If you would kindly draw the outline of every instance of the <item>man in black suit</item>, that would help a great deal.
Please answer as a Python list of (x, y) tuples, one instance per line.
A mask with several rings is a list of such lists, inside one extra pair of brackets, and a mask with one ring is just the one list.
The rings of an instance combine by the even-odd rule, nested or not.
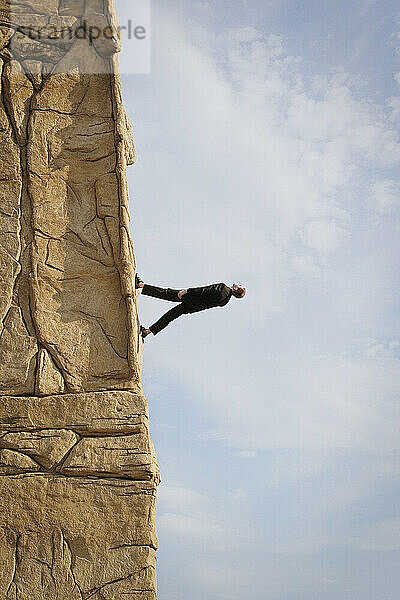
[(149, 328), (140, 327), (143, 340), (151, 333), (155, 336), (172, 321), (184, 314), (189, 314), (205, 310), (211, 308), (225, 306), (233, 296), (237, 298), (243, 298), (247, 290), (242, 285), (236, 284), (229, 287), (223, 283), (219, 283), (206, 286), (177, 290), (169, 288), (162, 288), (146, 284), (136, 275), (136, 288), (142, 289), (142, 294), (177, 303), (177, 305), (167, 312), (155, 323)]

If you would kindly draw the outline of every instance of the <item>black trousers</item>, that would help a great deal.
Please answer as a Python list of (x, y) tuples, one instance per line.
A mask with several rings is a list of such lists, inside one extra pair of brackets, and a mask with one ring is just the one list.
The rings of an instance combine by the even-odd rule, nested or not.
[(187, 307), (179, 298), (177, 293), (181, 290), (176, 290), (169, 288), (162, 288), (145, 284), (142, 290), (142, 294), (168, 301), (179, 303), (177, 305), (167, 312), (155, 323), (149, 328), (154, 335), (156, 335), (174, 320), (183, 315), (188, 313)]

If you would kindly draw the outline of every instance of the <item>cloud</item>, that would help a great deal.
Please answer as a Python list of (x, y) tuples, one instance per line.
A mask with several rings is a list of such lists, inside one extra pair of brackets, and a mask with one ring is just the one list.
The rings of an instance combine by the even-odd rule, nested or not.
[(380, 340), (369, 339), (365, 343), (363, 350), (365, 356), (369, 358), (384, 360), (394, 358), (399, 355), (400, 345), (400, 339)]
[[(241, 362), (239, 358), (234, 364), (238, 376), (230, 378), (220, 362), (214, 367), (208, 363), (209, 380), (203, 380), (207, 359), (200, 347), (192, 350), (190, 374), (182, 374), (182, 385), (187, 380), (193, 401), (199, 404), (208, 415), (212, 416), (214, 427), (203, 433), (203, 438), (218, 440), (233, 447), (237, 452), (244, 453), (283, 448), (295, 448), (302, 451), (323, 449), (324, 455), (344, 449), (348, 451), (383, 453), (393, 445), (398, 447), (394, 425), (395, 405), (387, 402), (385, 413), (375, 404), (375, 396), (393, 397), (400, 392), (400, 388), (396, 375), (400, 362), (397, 357), (387, 356), (376, 362), (376, 356), (329, 357), (323, 358), (293, 356), (279, 357), (279, 369), (275, 368), (274, 362), (264, 362), (265, 372), (251, 372), (251, 366), (245, 366), (245, 371), (252, 374), (245, 384), (240, 385)], [(167, 370), (174, 372), (183, 358), (179, 351), (169, 357)], [(225, 339), (216, 343), (221, 347), (230, 340)], [(283, 377), (290, 372), (290, 377)]]
[[(177, 426), (181, 436), (177, 453), (191, 445), (193, 464), (213, 467), (208, 488), (203, 495), (193, 489), (193, 472), (179, 473), (186, 484), (160, 487), (160, 533), (186, 553), (175, 563), (191, 577), (181, 595), (235, 599), (248, 596), (250, 581), (254, 598), (294, 598), (314, 596), (332, 598), (348, 595), (351, 583), (338, 568), (321, 568), (328, 555), (336, 566), (350, 537), (352, 549), (370, 544), (371, 530), (359, 530), (353, 523), (362, 502), (379, 513), (381, 497), (398, 475), (398, 346), (392, 332), (400, 286), (395, 261), (399, 249), (398, 223), (385, 217), (395, 212), (400, 158), (395, 98), (376, 104), (365, 82), (338, 69), (321, 77), (310, 73), (313, 67), (300, 57), (289, 54), (284, 36), (266, 34), (251, 26), (221, 32), (192, 25), (157, 4), (153, 28), (160, 50), (155, 52), (153, 77), (129, 92), (136, 97), (138, 165), (133, 175), (136, 204), (135, 217), (139, 264), (156, 283), (181, 286), (242, 278), (249, 290), (244, 302), (182, 319), (146, 346), (145, 373), (158, 373), (159, 383), (146, 378), (146, 391), (154, 403), (153, 424), (166, 403), (169, 414), (161, 422)], [(141, 317), (147, 321), (164, 307), (140, 299)], [(241, 492), (235, 493), (238, 483), (247, 497), (240, 513)], [(358, 595), (368, 596), (359, 577)], [(213, 485), (223, 491), (222, 498), (215, 497)]]
[(390, 97), (387, 102), (388, 106), (391, 111), (390, 115), (392, 120), (397, 122), (400, 118), (400, 97)]
[(213, 519), (211, 504), (210, 500), (204, 495), (192, 489), (179, 485), (171, 483), (161, 485), (159, 489), (158, 508), (158, 526), (160, 533), (180, 538), (184, 536), (196, 541), (216, 541), (225, 533), (222, 527)]
[[(180, 24), (169, 12), (160, 11), (157, 35), (163, 51), (154, 57), (156, 87), (149, 91), (163, 90), (162, 111), (156, 102), (151, 121), (145, 123), (145, 138), (158, 151), (141, 183), (156, 202), (157, 212), (151, 213), (151, 203), (146, 203), (147, 221), (152, 223), (151, 238), (142, 242), (148, 273), (162, 273), (166, 285), (240, 279), (249, 285), (245, 303), (229, 305), (229, 309), (185, 318), (147, 346), (147, 368), (177, 377), (177, 384), (210, 424), (197, 430), (197, 438), (229, 446), (237, 453), (264, 453), (285, 449), (302, 454), (302, 464), (282, 464), (281, 478), (302, 477), (304, 473), (323, 471), (342, 452), (359, 456), (371, 452), (378, 463), (396, 440), (393, 428), (395, 409), (389, 401), (383, 414), (375, 402), (375, 397), (391, 397), (399, 392), (396, 375), (400, 363), (391, 355), (374, 364), (372, 356), (352, 354), (355, 339), (367, 334), (380, 342), (382, 317), (391, 301), (386, 291), (390, 281), (393, 295), (397, 288), (388, 258), (396, 253), (391, 229), (381, 232), (385, 246), (380, 245), (369, 219), (372, 199), (374, 212), (393, 210), (397, 181), (393, 174), (400, 161), (397, 132), (382, 106), (374, 104), (356, 79), (340, 71), (324, 77), (306, 75), (302, 59), (287, 52), (283, 36), (266, 35), (252, 27), (232, 29), (219, 34)], [(142, 315), (151, 311), (142, 299)], [(168, 190), (168, 202), (159, 201)], [(168, 121), (157, 122), (168, 113)]]
[(169, 483), (160, 487), (159, 500), (163, 510), (168, 513), (174, 511), (182, 512), (189, 511), (192, 513), (198, 511), (202, 512), (209, 504), (209, 499), (205, 496), (191, 489), (178, 485), (174, 485), (173, 483)]
[(293, 257), (292, 260), (292, 264), (294, 268), (300, 275), (305, 276), (320, 276), (321, 271), (319, 266), (316, 260), (313, 256), (305, 254), (300, 254)]
[(167, 534), (172, 534), (178, 537), (187, 536), (193, 539), (214, 542), (220, 540), (222, 536), (225, 536), (227, 532), (218, 524), (206, 518), (192, 517), (192, 516), (173, 513), (162, 513), (158, 518), (158, 526), (160, 530)]
[[(233, 526), (225, 513), (226, 504), (222, 513), (217, 499), (209, 497), (191, 488), (167, 482), (162, 484), (159, 489), (158, 508), (158, 527), (161, 534), (165, 536), (171, 536), (178, 540), (183, 537), (190, 539), (192, 543), (212, 543), (215, 550), (224, 548), (225, 544), (232, 544), (247, 543), (248, 535)], [(225, 498), (227, 503), (240, 501), (247, 497), (243, 490), (238, 489), (231, 492), (226, 489)]]
[(392, 33), (392, 46), (394, 50), (394, 52), (398, 55), (396, 56), (400, 56), (400, 33), (399, 31)]
[(320, 252), (334, 251), (346, 234), (345, 230), (337, 225), (335, 221), (321, 219), (309, 222), (304, 228), (301, 235), (302, 240), (305, 245)]
[(400, 184), (396, 181), (385, 179), (380, 179), (371, 185), (371, 190), (370, 194), (371, 202), (377, 212), (377, 213), (385, 215), (390, 214), (400, 206)]
[[(157, 261), (152, 269), (156, 270), (163, 255), (179, 267), (184, 279), (191, 270), (200, 280), (216, 273), (246, 272), (257, 260), (267, 279), (274, 268), (282, 273), (295, 269), (302, 274), (315, 274), (323, 262), (323, 254), (338, 250), (354, 229), (354, 198), (370, 196), (371, 186), (383, 187), (389, 178), (377, 171), (391, 170), (400, 164), (400, 145), (389, 117), (364, 94), (354, 79), (340, 72), (328, 77), (307, 77), (303, 74), (301, 58), (287, 54), (283, 36), (264, 34), (253, 27), (232, 29), (216, 35), (197, 26), (195, 30), (171, 18), (171, 13), (160, 11), (158, 15), (159, 28), (156, 32), (164, 53), (153, 58), (159, 88), (172, 90), (163, 96), (163, 110), (169, 114), (169, 122), (162, 124), (165, 138), (161, 139), (156, 125), (146, 124), (146, 135), (149, 143), (163, 150), (163, 156), (154, 166), (157, 170), (156, 181), (171, 194), (174, 203), (159, 211), (152, 238), (143, 244)], [(268, 295), (271, 311), (282, 303), (280, 284), (275, 280), (268, 281)], [(178, 167), (175, 158), (178, 143), (180, 155), (190, 156), (190, 161)], [(314, 254), (304, 252), (303, 241)]]

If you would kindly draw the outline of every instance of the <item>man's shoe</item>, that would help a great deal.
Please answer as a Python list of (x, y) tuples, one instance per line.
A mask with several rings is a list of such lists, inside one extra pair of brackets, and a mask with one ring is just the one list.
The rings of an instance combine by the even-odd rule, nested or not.
[(137, 273), (135, 276), (135, 289), (138, 289), (140, 285), (140, 284), (144, 283), (141, 279)]

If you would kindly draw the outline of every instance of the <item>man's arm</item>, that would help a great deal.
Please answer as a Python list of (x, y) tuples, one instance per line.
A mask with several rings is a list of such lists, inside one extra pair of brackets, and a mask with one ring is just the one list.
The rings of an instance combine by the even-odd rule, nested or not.
[(179, 291), (178, 294), (180, 300), (186, 294), (192, 297), (196, 297), (199, 299), (207, 297), (208, 298), (219, 291), (215, 288), (218, 286), (222, 286), (224, 284), (213, 284), (209, 286), (203, 286), (192, 288), (184, 289)]

